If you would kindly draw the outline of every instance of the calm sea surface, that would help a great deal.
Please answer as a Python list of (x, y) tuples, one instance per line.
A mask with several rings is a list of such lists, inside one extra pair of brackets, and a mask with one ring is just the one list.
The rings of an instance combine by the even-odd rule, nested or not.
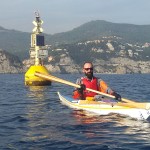
[[(24, 74), (0, 74), (0, 146), (0, 150), (72, 150), (146, 150), (150, 150), (150, 123), (145, 121), (138, 121), (125, 116), (120, 116), (115, 114), (111, 114), (106, 116), (96, 116), (88, 115), (81, 111), (74, 110), (60, 103), (56, 92), (59, 91), (64, 95), (72, 94), (73, 87), (58, 83), (52, 83), (52, 86), (42, 87), (24, 87)], [(140, 75), (142, 74), (120, 75), (103, 75), (97, 74), (96, 76), (102, 77), (110, 86), (121, 94), (123, 98), (139, 101), (145, 101), (150, 102), (150, 74)], [(74, 75), (64, 74), (55, 74), (55, 76), (59, 77), (72, 82), (75, 82), (77, 77), (82, 76), (78, 74)]]

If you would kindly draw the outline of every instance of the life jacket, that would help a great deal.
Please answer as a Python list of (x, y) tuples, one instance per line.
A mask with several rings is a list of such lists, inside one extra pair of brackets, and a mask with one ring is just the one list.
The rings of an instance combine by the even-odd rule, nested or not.
[[(88, 88), (98, 91), (99, 90), (98, 83), (98, 79), (95, 77), (94, 76), (92, 80), (90, 80), (85, 77), (81, 78), (82, 85), (83, 84), (87, 85), (86, 86), (86, 88)], [(93, 97), (97, 94), (96, 93), (86, 90), (84, 92), (84, 97)]]
[[(111, 88), (109, 88), (107, 84), (102, 80), (100, 79), (98, 79), (95, 77), (94, 76), (92, 80), (87, 79), (89, 78), (83, 77), (82, 77), (80, 81), (80, 84), (85, 84), (86, 86), (86, 88), (88, 88), (98, 91), (109, 94), (113, 95), (112, 94), (113, 92)], [(73, 98), (76, 99), (86, 99), (88, 97), (94, 97), (94, 96), (98, 94), (87, 90), (83, 91), (83, 92), (82, 96), (80, 92), (79, 94), (77, 90), (76, 89), (73, 93)]]

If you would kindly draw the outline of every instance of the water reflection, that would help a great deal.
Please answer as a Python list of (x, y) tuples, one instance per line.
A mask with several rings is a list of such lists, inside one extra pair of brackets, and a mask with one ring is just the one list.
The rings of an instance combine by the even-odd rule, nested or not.
[(43, 86), (30, 86), (28, 87), (29, 89), (29, 93), (28, 91), (27, 96), (30, 98), (34, 98), (32, 99), (36, 98), (37, 100), (37, 98), (41, 100), (43, 100), (45, 97), (45, 90), (49, 87)]
[[(113, 142), (113, 136), (115, 139), (119, 139), (120, 143), (124, 143), (129, 142), (129, 136), (132, 140), (132, 142), (148, 143), (150, 146), (150, 123), (145, 121), (141, 121), (125, 116), (116, 114), (112, 114), (100, 116), (97, 116), (91, 113), (85, 112), (87, 111), (77, 110), (73, 110), (72, 115), (75, 119), (78, 125), (79, 124), (84, 126), (86, 127), (79, 132), (82, 132), (85, 139), (89, 139), (87, 140), (93, 144), (108, 143), (109, 143), (111, 139)], [(72, 141), (77, 142), (78, 140), (73, 139)], [(100, 142), (99, 139), (102, 139)], [(91, 139), (95, 139), (94, 141)]]
[(27, 127), (29, 128), (28, 132), (24, 133), (27, 134), (23, 137), (23, 141), (32, 141), (37, 142), (42, 140), (44, 141), (48, 140), (48, 141), (52, 140), (63, 139), (65, 140), (65, 137), (63, 136), (63, 132), (61, 132), (57, 129), (57, 125), (59, 125), (60, 121), (59, 119), (61, 111), (58, 112), (58, 98), (56, 94), (57, 87), (55, 87), (56, 89), (53, 88), (53, 86), (31, 86), (28, 88), (27, 95), (29, 103), (26, 107), (26, 116), (28, 121), (27, 123)]
[(26, 110), (27, 110), (26, 114), (28, 119), (28, 125), (27, 125), (30, 129), (27, 133), (26, 131), (26, 135), (23, 140), (28, 141), (35, 141), (37, 140), (46, 138), (47, 136), (44, 132), (42, 128), (42, 126), (46, 125), (47, 123), (47, 118), (46, 120), (45, 116), (48, 111), (46, 109), (47, 102), (44, 100), (46, 100), (46, 96), (47, 92), (46, 92), (48, 87), (44, 86), (29, 86), (28, 89), (27, 95), (29, 103), (27, 106)]
[(105, 116), (102, 116), (91, 113), (88, 112), (83, 110), (73, 110), (72, 115), (76, 120), (78, 123), (85, 124), (99, 123), (108, 122), (109, 121), (108, 118), (103, 117)]

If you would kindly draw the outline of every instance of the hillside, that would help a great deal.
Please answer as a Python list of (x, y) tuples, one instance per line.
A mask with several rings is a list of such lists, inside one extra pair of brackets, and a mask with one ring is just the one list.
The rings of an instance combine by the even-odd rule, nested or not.
[(9, 30), (2, 27), (0, 27), (0, 49), (6, 50), (7, 51), (17, 56), (21, 59), (27, 58), (28, 53), (30, 45), (30, 33), (23, 32), (14, 30)]
[(50, 43), (51, 42), (70, 43), (87, 40), (90, 40), (99, 39), (103, 37), (114, 36), (120, 37), (124, 42), (136, 43), (137, 42), (142, 43), (148, 41), (150, 41), (150, 25), (141, 25), (125, 24), (113, 23), (101, 20), (96, 20), (98, 21), (92, 21), (84, 24), (68, 32), (63, 33), (59, 33), (52, 36), (48, 39)]
[[(97, 40), (99, 41), (88, 41), (83, 43), (69, 44), (61, 45), (61, 47), (49, 50), (50, 54), (48, 61), (46, 60), (44, 63), (46, 67), (49, 71), (51, 73), (80, 73), (82, 70), (82, 65), (84, 61), (92, 61), (95, 67), (94, 69), (96, 73), (115, 73), (119, 74), (140, 73), (150, 73), (150, 63), (149, 59), (150, 55), (140, 55), (144, 52), (142, 51), (138, 51), (137, 52), (136, 47), (140, 48), (139, 47), (138, 45), (131, 50), (131, 47), (125, 45), (125, 46), (119, 45), (119, 48), (115, 47), (116, 43), (112, 42), (103, 41)], [(24, 60), (23, 63), (15, 56), (5, 51), (1, 50), (0, 51), (0, 73), (22, 73), (27, 71), (30, 66), (34, 64), (34, 60)], [(123, 50), (119, 50), (120, 46), (125, 49)], [(141, 57), (146, 60), (145, 61), (141, 61)], [(130, 48), (129, 50), (127, 49)]]
[[(144, 44), (142, 43), (150, 42), (150, 25), (139, 25), (125, 24), (113, 23), (101, 20), (96, 20), (98, 21), (92, 21), (84, 24), (70, 31), (56, 34), (52, 35), (45, 34), (46, 44), (51, 45), (53, 45), (58, 44), (56, 45), (65, 44), (69, 44), (84, 41), (100, 39), (103, 37), (115, 36), (119, 37), (119, 41), (123, 43), (124, 43), (128, 42), (133, 44), (138, 42)], [(0, 48), (4, 50), (6, 50), (11, 53), (18, 56), (21, 60), (28, 58), (29, 58), (28, 51), (29, 53), (30, 43), (30, 33), (23, 32), (14, 30), (9, 30), (2, 27), (0, 27)]]
[(0, 73), (19, 73), (23, 72), (23, 65), (21, 61), (20, 62), (19, 58), (13, 55), (12, 55), (9, 53), (0, 49)]

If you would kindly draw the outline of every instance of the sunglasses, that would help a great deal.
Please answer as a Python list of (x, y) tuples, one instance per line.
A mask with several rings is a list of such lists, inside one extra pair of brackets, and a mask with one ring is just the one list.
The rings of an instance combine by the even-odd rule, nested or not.
[(93, 71), (93, 68), (83, 68), (87, 71), (89, 70)]

